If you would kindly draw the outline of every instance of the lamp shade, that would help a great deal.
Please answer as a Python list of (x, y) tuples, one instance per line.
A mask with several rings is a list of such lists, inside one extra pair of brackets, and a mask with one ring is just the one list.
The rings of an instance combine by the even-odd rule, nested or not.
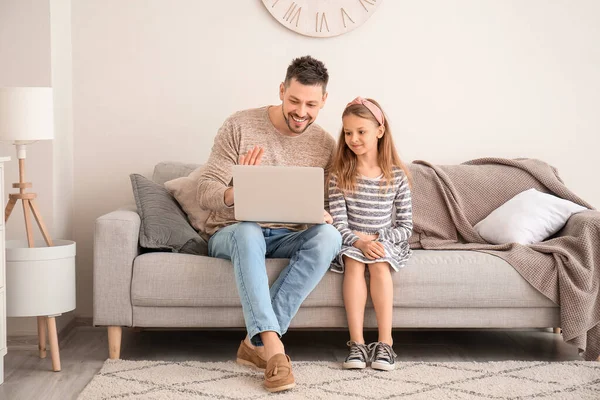
[(32, 141), (53, 139), (54, 133), (53, 102), (53, 95), (52, 88), (48, 87), (5, 87), (0, 89), (0, 141)]

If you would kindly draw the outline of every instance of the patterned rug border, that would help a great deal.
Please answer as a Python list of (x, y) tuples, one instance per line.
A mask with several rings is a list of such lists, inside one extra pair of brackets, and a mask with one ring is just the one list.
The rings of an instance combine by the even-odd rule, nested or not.
[[(295, 389), (277, 394), (277, 399), (420, 399), (496, 399), (500, 400), (533, 399), (600, 399), (600, 363), (587, 361), (548, 362), (544, 361), (455, 362), (398, 361), (396, 371), (382, 372), (370, 369), (349, 371), (342, 369), (341, 363), (318, 361), (293, 361), (293, 367), (297, 385)], [(79, 395), (78, 400), (189, 399), (215, 399), (226, 400), (249, 399), (256, 400), (274, 397), (262, 388), (263, 373), (229, 362), (125, 360), (106, 360), (101, 369)]]

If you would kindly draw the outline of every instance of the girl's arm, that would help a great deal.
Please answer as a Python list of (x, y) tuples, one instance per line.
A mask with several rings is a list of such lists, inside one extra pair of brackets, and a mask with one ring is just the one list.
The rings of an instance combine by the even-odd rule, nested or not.
[(394, 226), (392, 227), (379, 230), (379, 239), (385, 240), (397, 244), (408, 240), (412, 234), (413, 225), (412, 218), (412, 207), (411, 194), (407, 177), (402, 173), (402, 181), (397, 191), (394, 202), (396, 210), (396, 218)]
[(347, 212), (345, 199), (342, 192), (338, 187), (336, 178), (333, 174), (329, 181), (328, 193), (329, 195), (329, 211), (333, 219), (333, 226), (341, 233), (343, 245), (352, 246), (360, 238), (349, 229), (348, 224)]

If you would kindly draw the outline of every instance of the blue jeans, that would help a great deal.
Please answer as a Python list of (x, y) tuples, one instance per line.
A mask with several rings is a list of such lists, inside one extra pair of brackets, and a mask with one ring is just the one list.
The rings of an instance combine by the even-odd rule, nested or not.
[[(262, 345), (259, 333), (267, 331), (274, 331), (280, 336), (286, 332), (292, 319), (302, 303), (328, 270), (332, 260), (338, 253), (341, 247), (341, 236), (333, 226), (326, 224), (315, 225), (304, 231), (294, 232), (287, 229), (277, 229), (261, 228), (257, 223), (241, 222), (221, 229), (212, 236), (208, 243), (209, 256), (231, 260), (234, 268), (236, 283), (241, 302), (248, 335), (254, 345)], [(265, 258), (290, 258), (290, 263), (283, 269), (278, 278), (269, 289)]]

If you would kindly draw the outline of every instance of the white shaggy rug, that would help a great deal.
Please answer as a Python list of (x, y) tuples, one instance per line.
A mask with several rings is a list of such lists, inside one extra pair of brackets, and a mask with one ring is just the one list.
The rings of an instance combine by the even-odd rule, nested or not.
[(80, 395), (77, 400), (122, 399), (142, 399), (147, 400), (170, 399), (261, 399), (274, 398), (283, 400), (292, 399), (444, 399), (600, 399), (600, 362), (533, 362), (511, 361), (480, 363), (472, 362), (398, 362), (397, 369), (391, 372), (381, 372), (370, 369), (350, 371), (341, 369), (341, 363), (325, 362), (292, 362), (297, 385), (293, 390), (270, 395), (262, 386), (263, 373), (237, 365), (233, 362), (176, 362), (108, 360)]

